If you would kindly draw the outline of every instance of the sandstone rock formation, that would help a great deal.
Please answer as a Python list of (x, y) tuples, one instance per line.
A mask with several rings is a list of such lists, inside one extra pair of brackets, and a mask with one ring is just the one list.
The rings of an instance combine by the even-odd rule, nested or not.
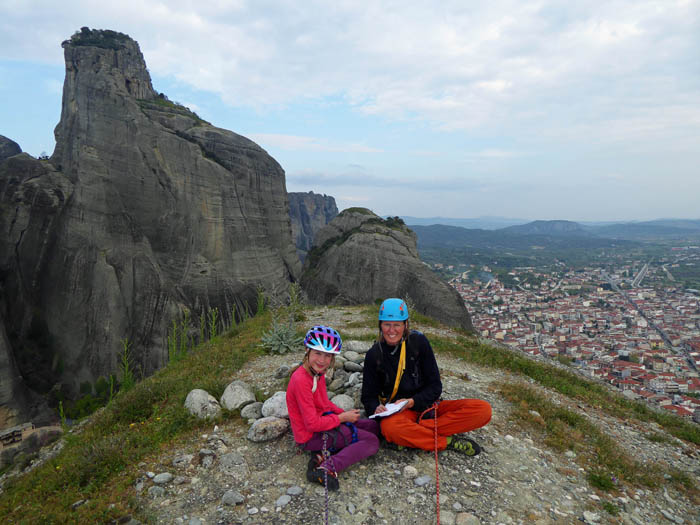
[(338, 211), (334, 197), (315, 193), (311, 191), (307, 193), (288, 193), (293, 236), (299, 257), (303, 263), (308, 252), (312, 247), (315, 234), (338, 215)]
[(17, 143), (6, 137), (0, 135), (0, 162), (10, 157), (21, 153), (21, 149)]
[(75, 394), (79, 384), (117, 371), (117, 356), (123, 340), (130, 342), (132, 365), (137, 373), (149, 374), (167, 361), (166, 333), (169, 323), (186, 309), (195, 317), (217, 307), (225, 321), (246, 309), (253, 311), (259, 285), (272, 295), (283, 296), (301, 268), (292, 241), (284, 172), (277, 162), (256, 144), (242, 136), (209, 124), (187, 109), (154, 92), (138, 43), (121, 33), (83, 29), (63, 44), (66, 66), (61, 119), (55, 130), (57, 145), (49, 161), (41, 161), (24, 154), (10, 156), (0, 163), (0, 284), (3, 294), (0, 307), (14, 360), (30, 387), (43, 393), (59, 385), (67, 395)]
[(418, 311), (452, 326), (457, 326), (469, 330), (473, 329), (470, 317), (459, 294), (446, 283), (440, 280), (420, 259), (417, 251), (415, 234), (398, 218), (382, 219), (369, 210), (362, 208), (352, 208), (343, 211), (316, 235), (314, 246), (307, 256), (303, 269), (301, 283), (310, 300), (322, 304), (355, 304), (368, 303), (389, 297), (400, 297), (410, 300)]

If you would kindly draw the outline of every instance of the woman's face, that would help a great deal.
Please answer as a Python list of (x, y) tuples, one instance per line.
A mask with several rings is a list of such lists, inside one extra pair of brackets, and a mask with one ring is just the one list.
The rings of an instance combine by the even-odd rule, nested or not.
[(402, 321), (382, 321), (381, 325), (381, 329), (383, 337), (386, 342), (391, 345), (396, 345), (401, 339), (403, 335), (405, 327), (405, 323)]
[(332, 360), (333, 354), (327, 352), (323, 352), (316, 350), (309, 350), (309, 366), (318, 374), (323, 374), (328, 368)]

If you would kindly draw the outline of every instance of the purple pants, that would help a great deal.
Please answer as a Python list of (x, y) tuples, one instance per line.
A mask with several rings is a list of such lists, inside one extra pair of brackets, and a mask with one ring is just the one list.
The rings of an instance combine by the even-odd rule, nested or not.
[[(355, 424), (358, 440), (351, 444), (352, 432), (345, 424), (328, 431), (327, 448), (333, 447), (337, 450), (328, 460), (323, 462), (322, 466), (336, 472), (340, 472), (357, 462), (376, 453), (379, 447), (379, 425), (375, 420), (365, 419), (359, 419)], [(323, 432), (316, 432), (311, 439), (302, 445), (303, 450), (310, 451), (319, 451), (323, 449)]]

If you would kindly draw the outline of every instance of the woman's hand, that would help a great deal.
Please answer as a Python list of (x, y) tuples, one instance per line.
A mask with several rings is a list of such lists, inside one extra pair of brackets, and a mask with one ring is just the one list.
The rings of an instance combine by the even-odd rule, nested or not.
[(413, 399), (414, 398), (404, 398), (397, 400), (395, 403), (397, 404), (405, 401), (407, 402), (405, 406), (401, 408), (400, 412), (408, 408), (409, 409), (413, 407), (415, 403)]
[(337, 416), (341, 423), (348, 422), (353, 423), (357, 421), (360, 417), (360, 413), (359, 409), (355, 409), (343, 412)]
[(382, 404), (380, 404), (375, 410), (374, 414), (379, 414), (386, 411), (387, 410), (385, 406)]

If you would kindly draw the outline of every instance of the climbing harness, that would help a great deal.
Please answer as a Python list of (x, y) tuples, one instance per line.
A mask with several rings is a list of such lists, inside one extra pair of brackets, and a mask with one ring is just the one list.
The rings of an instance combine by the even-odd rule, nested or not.
[(438, 442), (437, 438), (438, 434), (437, 429), (437, 413), (438, 403), (436, 402), (431, 406), (429, 407), (420, 414), (418, 421), (419, 423), (426, 413), (427, 413), (434, 409), (434, 451), (435, 459), (436, 481), (436, 503), (437, 525), (440, 525), (440, 486), (439, 479), (438, 456)]

